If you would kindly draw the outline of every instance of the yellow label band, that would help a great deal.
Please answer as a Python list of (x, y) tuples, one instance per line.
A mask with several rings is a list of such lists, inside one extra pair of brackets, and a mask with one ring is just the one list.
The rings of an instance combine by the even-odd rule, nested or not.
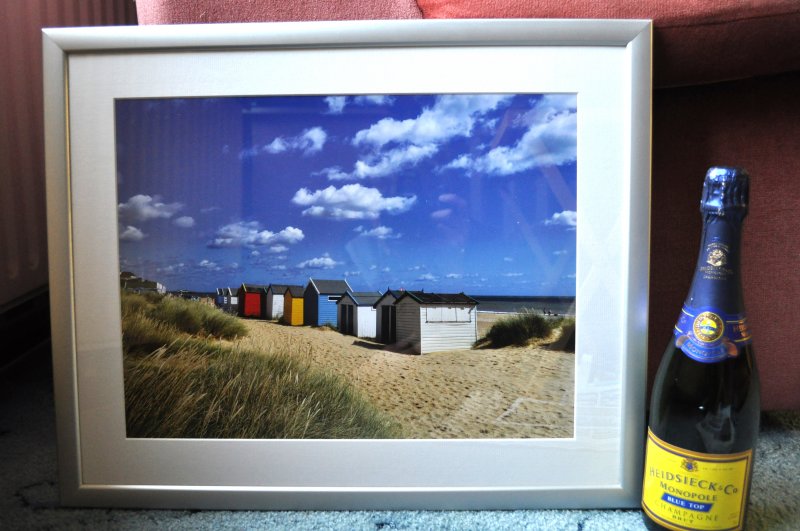
[(727, 530), (741, 530), (744, 522), (744, 505), (747, 499), (748, 480), (752, 463), (752, 450), (735, 454), (710, 454), (688, 451), (662, 441), (648, 429), (643, 488), (642, 507), (649, 517), (666, 528), (679, 531), (692, 530), (716, 531)]

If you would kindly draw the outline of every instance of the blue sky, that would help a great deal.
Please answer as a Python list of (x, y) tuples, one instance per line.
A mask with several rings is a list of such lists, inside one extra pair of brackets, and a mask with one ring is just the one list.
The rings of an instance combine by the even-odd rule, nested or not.
[(321, 96), (123, 100), (116, 102), (116, 129), (120, 267), (173, 289), (212, 291), (217, 287), (273, 283), (306, 284), (309, 277), (347, 280), (358, 291), (398, 288), (483, 295), (575, 295), (577, 107), (575, 95), (523, 95), (465, 95)]

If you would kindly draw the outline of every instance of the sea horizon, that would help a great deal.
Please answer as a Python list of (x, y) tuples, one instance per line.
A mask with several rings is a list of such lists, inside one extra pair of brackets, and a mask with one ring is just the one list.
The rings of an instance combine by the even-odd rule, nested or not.
[(468, 295), (478, 302), (478, 312), (491, 313), (519, 313), (525, 311), (532, 311), (536, 313), (566, 315), (575, 315), (575, 296), (532, 296), (488, 295)]

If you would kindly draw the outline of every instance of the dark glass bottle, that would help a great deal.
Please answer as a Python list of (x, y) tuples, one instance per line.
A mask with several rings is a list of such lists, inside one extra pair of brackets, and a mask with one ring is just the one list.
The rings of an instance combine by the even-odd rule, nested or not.
[(759, 380), (743, 303), (740, 269), (742, 223), (748, 208), (749, 178), (745, 171), (733, 168), (713, 167), (706, 173), (701, 204), (704, 225), (697, 265), (689, 293), (657, 372), (652, 391), (642, 501), (646, 523), (650, 529), (699, 530), (743, 529), (752, 476), (753, 454), (759, 429), (760, 403)]

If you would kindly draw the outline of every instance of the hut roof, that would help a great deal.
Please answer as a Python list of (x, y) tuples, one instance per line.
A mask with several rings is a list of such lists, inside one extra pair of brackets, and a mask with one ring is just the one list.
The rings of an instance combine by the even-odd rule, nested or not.
[(393, 301), (400, 297), (404, 291), (402, 290), (394, 290), (388, 289), (373, 305), (376, 309), (378, 304), (385, 299), (391, 297), (392, 301)]
[(377, 302), (381, 297), (381, 293), (376, 291), (372, 292), (352, 292), (348, 291), (344, 295), (350, 297), (354, 301), (357, 306), (372, 306), (377, 303)]
[(477, 305), (479, 302), (463, 293), (450, 294), (444, 293), (432, 293), (421, 291), (406, 291), (397, 299), (396, 303), (404, 297), (410, 297), (417, 302), (421, 304), (432, 305), (451, 305), (455, 304), (460, 305), (466, 304), (471, 305)]
[(339, 295), (351, 290), (349, 285), (346, 280), (332, 280), (316, 279), (310, 278), (309, 281), (318, 294), (334, 294)]
[(293, 298), (302, 298), (304, 294), (304, 287), (295, 285), (288, 285), (284, 291), (284, 295), (288, 291)]
[(271, 284), (267, 287), (267, 291), (271, 290), (273, 294), (283, 294), (290, 287), (289, 285), (277, 284)]
[(263, 285), (243, 283), (239, 289), (245, 292), (260, 292), (258, 291), (266, 292), (267, 287)]

